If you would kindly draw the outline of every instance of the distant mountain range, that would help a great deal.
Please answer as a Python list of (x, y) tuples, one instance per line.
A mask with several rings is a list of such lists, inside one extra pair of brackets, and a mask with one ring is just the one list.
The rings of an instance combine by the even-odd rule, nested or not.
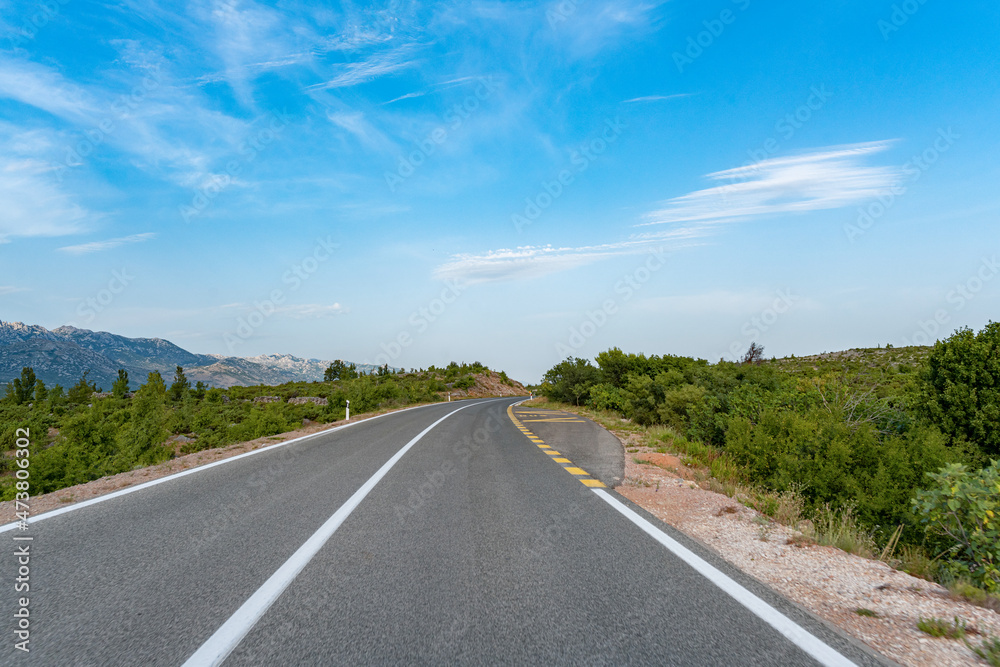
[[(129, 338), (105, 332), (96, 332), (65, 325), (50, 331), (41, 326), (0, 321), (0, 383), (6, 383), (19, 376), (24, 366), (30, 366), (47, 385), (60, 384), (66, 388), (75, 384), (84, 372), (89, 370), (88, 380), (109, 391), (120, 367), (127, 370), (133, 389), (143, 383), (151, 371), (159, 371), (169, 386), (177, 365), (183, 366), (186, 377), (194, 384), (199, 380), (210, 386), (227, 387), (237, 385), (275, 385), (293, 381), (320, 381), (331, 360), (305, 359), (289, 355), (262, 355), (254, 357), (233, 357), (192, 353), (168, 341), (157, 338)], [(369, 372), (376, 367), (369, 364), (357, 364), (358, 371)]]

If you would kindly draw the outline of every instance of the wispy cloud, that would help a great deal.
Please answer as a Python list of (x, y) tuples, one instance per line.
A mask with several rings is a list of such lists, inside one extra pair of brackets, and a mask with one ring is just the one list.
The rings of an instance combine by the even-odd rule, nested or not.
[(58, 117), (75, 121), (80, 121), (93, 117), (97, 110), (93, 97), (80, 87), (68, 81), (58, 73), (42, 65), (13, 58), (0, 59), (0, 97), (5, 97), (45, 111)]
[(602, 50), (622, 44), (624, 35), (632, 37), (657, 30), (659, 26), (653, 17), (655, 10), (664, 2), (658, 1), (654, 2), (615, 0), (610, 2), (586, 3), (553, 3), (547, 14), (551, 26), (573, 55), (580, 56), (591, 56)]
[(3, 295), (28, 291), (30, 291), (26, 288), (22, 288), (13, 286), (8, 286), (0, 285), (0, 295)]
[(157, 237), (155, 233), (141, 233), (139, 234), (76, 245), (63, 247), (59, 248), (60, 251), (75, 255), (80, 255), (112, 249), (125, 245), (143, 242)]
[(59, 236), (81, 232), (87, 220), (95, 217), (92, 213), (75, 201), (73, 197), (62, 189), (53, 176), (54, 168), (41, 160), (0, 156), (0, 237)]
[(347, 313), (348, 309), (336, 302), (328, 305), (324, 304), (297, 304), (278, 307), (276, 313), (295, 319), (318, 319), (331, 317)]
[(406, 45), (384, 53), (373, 54), (364, 59), (346, 64), (342, 67), (340, 72), (325, 82), (306, 87), (311, 91), (348, 87), (372, 81), (372, 80), (416, 65), (417, 63), (412, 57), (415, 50), (412, 45)]
[(889, 140), (829, 148), (797, 156), (774, 158), (750, 165), (709, 174), (707, 178), (727, 184), (693, 192), (667, 201), (665, 206), (644, 216), (644, 226), (683, 222), (705, 224), (764, 216), (833, 209), (863, 202), (886, 192), (900, 180), (900, 170), (894, 167), (868, 166), (862, 163), (865, 158), (885, 150), (892, 144)]
[(640, 103), (647, 102), (662, 101), (680, 98), (690, 97), (693, 94), (687, 93), (681, 94), (665, 95), (656, 95), (637, 97), (629, 99), (623, 101), (623, 103)]
[(372, 149), (380, 151), (388, 151), (393, 149), (393, 144), (371, 121), (363, 112), (351, 110), (336, 111), (327, 109), (326, 117), (330, 122), (354, 136), (364, 145)]
[(242, 103), (252, 107), (254, 98), (251, 82), (255, 75), (267, 70), (313, 59), (308, 50), (304, 53), (289, 41), (290, 26), (280, 12), (263, 5), (251, 1), (240, 3), (212, 3), (211, 8), (204, 9), (201, 16), (213, 31), (211, 46), (223, 64), (225, 77)]
[(420, 97), (426, 95), (426, 91), (421, 91), (417, 92), (413, 92), (405, 94), (383, 103), (384, 106), (390, 104), (407, 99), (415, 98)]
[(452, 279), (468, 284), (537, 278), (554, 273), (576, 268), (616, 256), (634, 255), (657, 251), (671, 250), (690, 245), (690, 235), (683, 231), (674, 230), (661, 234), (636, 236), (627, 241), (590, 246), (571, 247), (537, 246), (523, 246), (511, 249), (501, 249), (478, 254), (460, 254), (453, 256), (451, 260), (435, 269), (434, 277), (438, 279)]
[(695, 192), (668, 201), (666, 207), (643, 216), (642, 226), (674, 223), (670, 230), (636, 234), (625, 241), (580, 247), (527, 246), (475, 254), (458, 254), (434, 270), (437, 279), (455, 279), (475, 283), (534, 278), (586, 265), (615, 256), (640, 254), (659, 248), (679, 249), (699, 244), (699, 240), (717, 231), (716, 223), (753, 217), (838, 208), (867, 200), (888, 190), (900, 178), (897, 168), (864, 166), (861, 162), (865, 157), (887, 149), (891, 142), (873, 142), (825, 149), (799, 156), (769, 159), (754, 165), (708, 174), (709, 179), (733, 183)]

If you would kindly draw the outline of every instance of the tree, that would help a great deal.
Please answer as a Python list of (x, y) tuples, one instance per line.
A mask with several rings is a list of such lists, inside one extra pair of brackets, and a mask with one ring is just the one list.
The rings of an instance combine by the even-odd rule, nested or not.
[(41, 404), (48, 398), (48, 391), (43, 381), (39, 377), (36, 382), (34, 393), (34, 402), (36, 406)]
[(115, 397), (123, 400), (129, 392), (129, 380), (127, 371), (123, 369), (118, 369), (118, 376), (112, 387), (112, 392)]
[(114, 463), (117, 469), (129, 470), (136, 465), (149, 465), (169, 458), (171, 454), (169, 449), (160, 446), (168, 434), (165, 427), (166, 417), (166, 398), (167, 390), (159, 372), (155, 371), (148, 374), (147, 382), (136, 392), (129, 410), (129, 419), (116, 435), (116, 451)]
[(37, 379), (33, 370), (31, 367), (23, 367), (20, 377), (7, 384), (5, 399), (17, 405), (20, 405), (31, 401), (35, 391), (35, 386)]
[(566, 402), (571, 402), (577, 405), (589, 395), (590, 388), (600, 380), (600, 371), (590, 364), (588, 360), (568, 357), (565, 361), (561, 362), (545, 373), (543, 378), (545, 383), (544, 393), (552, 398)]
[(346, 365), (343, 361), (338, 359), (330, 363), (324, 373), (324, 382), (330, 382), (342, 379), (344, 379), (348, 369)]
[(187, 379), (183, 371), (182, 367), (178, 365), (175, 371), (174, 381), (170, 387), (170, 396), (173, 401), (180, 401), (190, 387), (190, 383)]
[(616, 347), (598, 354), (595, 359), (600, 369), (603, 381), (619, 388), (624, 387), (627, 382), (627, 377), (630, 372), (642, 372), (646, 369), (639, 367), (645, 365), (645, 360), (643, 356), (627, 355), (620, 349)]
[(753, 341), (741, 360), (741, 364), (747, 365), (752, 364), (756, 365), (763, 363), (763, 359), (764, 347), (757, 344), (757, 343)]
[(64, 388), (59, 384), (55, 384), (51, 389), (47, 390), (47, 397), (52, 407), (62, 403), (64, 398)]
[(82, 375), (77, 384), (70, 388), (67, 393), (68, 401), (72, 404), (83, 404), (89, 401), (92, 394), (98, 391), (95, 383), (88, 382), (89, 368)]
[(967, 327), (959, 330), (946, 340), (937, 342), (931, 351), (923, 370), (917, 375), (915, 407), (919, 415), (946, 434), (953, 444), (969, 443), (979, 448), (986, 457), (1000, 456), (1000, 429), (996, 428), (1000, 420), (1000, 322), (990, 322), (977, 334)]
[(193, 391), (193, 395), (196, 399), (200, 400), (204, 398), (209, 387), (199, 380), (197, 382)]

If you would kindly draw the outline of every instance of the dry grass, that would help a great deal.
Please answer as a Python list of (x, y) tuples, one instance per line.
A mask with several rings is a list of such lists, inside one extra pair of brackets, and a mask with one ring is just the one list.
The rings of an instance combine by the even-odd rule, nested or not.
[(847, 506), (838, 511), (833, 509), (827, 504), (818, 511), (814, 524), (815, 538), (819, 544), (838, 548), (846, 552), (861, 556), (865, 558), (872, 558), (876, 550), (876, 546), (872, 533), (861, 526), (851, 506)]

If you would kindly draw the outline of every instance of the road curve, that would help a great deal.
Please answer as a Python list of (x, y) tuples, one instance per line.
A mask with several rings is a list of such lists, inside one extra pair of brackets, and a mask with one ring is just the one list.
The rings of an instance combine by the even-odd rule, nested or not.
[[(439, 404), (397, 413), (207, 469), (31, 524), (31, 653), (16, 651), (12, 638), (0, 650), (3, 665), (181, 665), (193, 658), (200, 665), (226, 627), (240, 629), (225, 649), (225, 665), (402, 663), (599, 664), (628, 662), (679, 665), (815, 665), (815, 658), (668, 548), (657, 533), (680, 545), (848, 663), (879, 664), (878, 658), (607, 489), (589, 487), (563, 469), (511, 422), (506, 410), (517, 398)], [(16, 569), (11, 556), (0, 574), (4, 588), (12, 592)], [(251, 618), (246, 609), (263, 592), (270, 600)], [(1, 602), (10, 620), (18, 603), (11, 592)], [(0, 535), (13, 552), (13, 530)]]

